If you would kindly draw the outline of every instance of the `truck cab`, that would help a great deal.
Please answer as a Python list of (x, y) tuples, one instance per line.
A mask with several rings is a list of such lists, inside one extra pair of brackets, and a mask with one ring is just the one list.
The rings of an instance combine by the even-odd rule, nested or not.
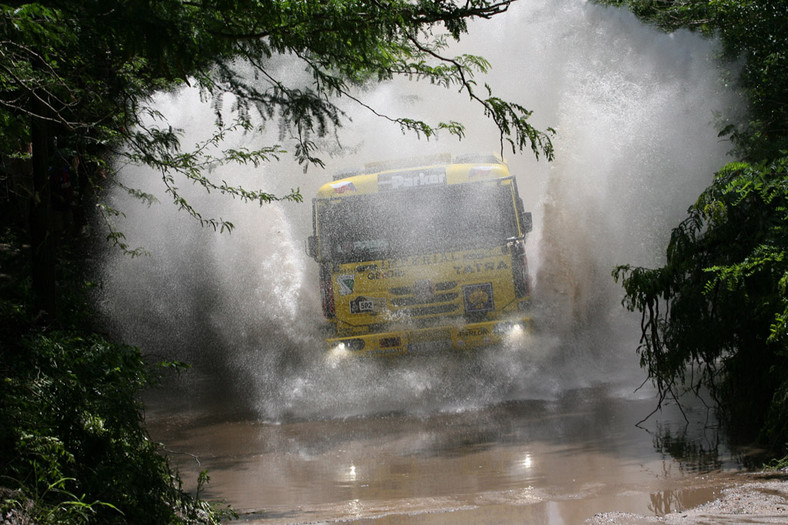
[(307, 252), (318, 264), (323, 313), (331, 328), (326, 344), (332, 352), (369, 356), (419, 354), (472, 349), (497, 344), (530, 329), (530, 317), (526, 314), (531, 289), (525, 250), (526, 235), (532, 230), (531, 213), (525, 211), (514, 179), (506, 165), (493, 155), (454, 157), (445, 156), (412, 162), (370, 164), (352, 174), (345, 174), (322, 186), (313, 200), (313, 234), (307, 242)]

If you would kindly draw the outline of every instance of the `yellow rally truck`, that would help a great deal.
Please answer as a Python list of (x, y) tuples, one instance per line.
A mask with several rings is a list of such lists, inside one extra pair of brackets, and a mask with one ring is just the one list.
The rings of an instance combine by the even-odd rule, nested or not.
[(371, 356), (433, 353), (446, 349), (472, 349), (503, 342), (528, 330), (530, 319), (525, 313), (529, 299), (530, 283), (525, 252), (525, 240), (532, 227), (531, 213), (524, 210), (514, 177), (496, 155), (454, 157), (442, 156), (410, 165), (406, 163), (373, 163), (354, 173), (342, 175), (322, 186), (313, 202), (313, 234), (307, 240), (307, 254), (318, 263), (323, 312), (332, 327), (327, 342), (332, 352)]

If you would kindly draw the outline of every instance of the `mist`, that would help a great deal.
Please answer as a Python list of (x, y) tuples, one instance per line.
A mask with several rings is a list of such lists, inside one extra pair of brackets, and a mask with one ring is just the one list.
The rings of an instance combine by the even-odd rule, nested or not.
[[(725, 160), (730, 145), (717, 137), (717, 122), (738, 116), (740, 104), (730, 89), (721, 85), (714, 61), (717, 43), (683, 31), (668, 36), (642, 24), (627, 12), (574, 0), (516, 2), (504, 16), (470, 25), (470, 34), (451, 51), (485, 55), (493, 69), (484, 79), (498, 95), (533, 110), (532, 125), (556, 128), (554, 162), (537, 161), (529, 151), (519, 154), (503, 151), (527, 208), (534, 213), (534, 227), (526, 246), (535, 286), (533, 316), (537, 329), (524, 348), (501, 348), (466, 359), (440, 357), (420, 363), (379, 361), (332, 362), (324, 352), (316, 264), (304, 254), (303, 242), (311, 230), (311, 197), (336, 171), (370, 162), (439, 153), (500, 152), (498, 132), (466, 95), (402, 80), (368, 88), (358, 95), (387, 115), (417, 115), (431, 122), (452, 119), (464, 122), (468, 135), (461, 142), (447, 135), (427, 141), (402, 133), (399, 127), (349, 103), (343, 106), (350, 119), (336, 136), (325, 139), (327, 169), (304, 169), (288, 159), (266, 165), (219, 168), (210, 176), (277, 194), (299, 187), (305, 203), (246, 204), (181, 182), (180, 192), (205, 216), (221, 217), (237, 226), (231, 234), (215, 232), (175, 209), (157, 173), (134, 165), (120, 168), (121, 182), (157, 196), (159, 202), (148, 207), (118, 187), (109, 194), (110, 203), (127, 214), (116, 223), (132, 247), (141, 245), (152, 255), (133, 259), (108, 246), (101, 255), (99, 306), (117, 337), (157, 356), (191, 362), (194, 366), (175, 387), (188, 391), (217, 392), (265, 420), (347, 417), (388, 412), (427, 413), (464, 410), (513, 399), (549, 399), (565, 390), (610, 383), (627, 397), (632, 394), (645, 376), (637, 365), (638, 317), (621, 308), (622, 291), (610, 276), (617, 264), (655, 266), (662, 262), (670, 232)], [(185, 129), (184, 146), (204, 138), (215, 121), (211, 105), (190, 89), (158, 96), (155, 106), (177, 127)], [(255, 146), (282, 143), (277, 126), (261, 134), (235, 134), (231, 144)], [(279, 77), (299, 83), (301, 72), (282, 57)]]

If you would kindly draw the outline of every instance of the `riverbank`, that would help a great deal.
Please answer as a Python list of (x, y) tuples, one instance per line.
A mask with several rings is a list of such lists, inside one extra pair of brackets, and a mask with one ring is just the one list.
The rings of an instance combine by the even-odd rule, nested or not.
[(660, 517), (623, 513), (602, 513), (585, 522), (589, 525), (636, 525), (656, 523), (671, 525), (742, 524), (776, 524), (788, 523), (788, 472), (743, 473), (733, 479), (731, 485), (722, 489), (720, 498), (696, 507), (679, 512), (674, 512)]

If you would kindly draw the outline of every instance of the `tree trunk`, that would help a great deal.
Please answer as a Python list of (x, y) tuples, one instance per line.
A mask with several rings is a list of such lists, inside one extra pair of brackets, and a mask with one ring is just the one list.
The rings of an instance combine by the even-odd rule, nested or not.
[(57, 318), (56, 300), (55, 257), (55, 242), (51, 218), (51, 195), (49, 165), (49, 123), (39, 116), (47, 115), (46, 105), (34, 98), (32, 106), (34, 116), (31, 125), (33, 177), (33, 194), (30, 213), (30, 225), (32, 264), (32, 287), (34, 298), (34, 315), (38, 318), (44, 317)]

